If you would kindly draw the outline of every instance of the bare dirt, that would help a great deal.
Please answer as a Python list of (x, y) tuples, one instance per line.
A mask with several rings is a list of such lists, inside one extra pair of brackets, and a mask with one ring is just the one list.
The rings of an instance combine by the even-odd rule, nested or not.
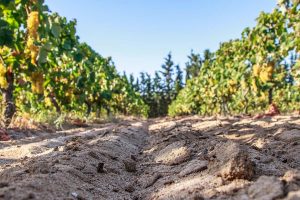
[(261, 200), (282, 199), (300, 199), (300, 116), (279, 116), (257, 119), (238, 117), (221, 117), (204, 118), (192, 116), (173, 119), (169, 118), (141, 121), (132, 120), (100, 125), (93, 125), (89, 127), (51, 133), (23, 131), (10, 131), (13, 140), (8, 142), (0, 142), (0, 199), (129, 199), (235, 199), (240, 200), (257, 199)]

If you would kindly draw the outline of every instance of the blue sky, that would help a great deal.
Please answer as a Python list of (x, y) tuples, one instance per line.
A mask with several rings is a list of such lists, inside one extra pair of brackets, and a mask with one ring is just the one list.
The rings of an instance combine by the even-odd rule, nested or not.
[(174, 62), (184, 68), (187, 60), (187, 56), (192, 49), (196, 52), (200, 53), (207, 48), (213, 51), (217, 49), (220, 42), (239, 37), (243, 29), (248, 26), (255, 26), (255, 20), (261, 11), (269, 12), (272, 11), (276, 4), (276, 0), (84, 0), (46, 0), (46, 3), (53, 12), (57, 12), (61, 15), (71, 19), (76, 18), (78, 22), (77, 30), (82, 42), (86, 42), (99, 53), (106, 57), (111, 55), (117, 67), (120, 72), (124, 71), (137, 75), (142, 71), (153, 74), (155, 70), (159, 70), (165, 56), (171, 51), (172, 53)]

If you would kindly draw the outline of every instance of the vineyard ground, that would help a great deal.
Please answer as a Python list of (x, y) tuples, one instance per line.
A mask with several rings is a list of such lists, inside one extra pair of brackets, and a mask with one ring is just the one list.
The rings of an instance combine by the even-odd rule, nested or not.
[(0, 199), (246, 199), (300, 199), (300, 153), (300, 117), (291, 115), (257, 119), (246, 117), (219, 117), (203, 118), (195, 116), (176, 118), (162, 118), (145, 121), (141, 120), (125, 120), (121, 122), (96, 125), (52, 133), (38, 132), (34, 133), (14, 132), (12, 141), (0, 143)]

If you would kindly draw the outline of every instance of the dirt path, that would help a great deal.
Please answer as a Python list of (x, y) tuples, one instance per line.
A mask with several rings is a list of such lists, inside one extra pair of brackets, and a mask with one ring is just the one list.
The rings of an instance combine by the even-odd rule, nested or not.
[(116, 124), (109, 124), (87, 128), (55, 133), (42, 133), (20, 137), (21, 133), (15, 133), (15, 141), (0, 143), (0, 199), (246, 199), (300, 199), (300, 134), (300, 118), (291, 116), (279, 116), (271, 118), (255, 120), (248, 118), (202, 118), (194, 116), (175, 119), (157, 119), (146, 122), (126, 121)]

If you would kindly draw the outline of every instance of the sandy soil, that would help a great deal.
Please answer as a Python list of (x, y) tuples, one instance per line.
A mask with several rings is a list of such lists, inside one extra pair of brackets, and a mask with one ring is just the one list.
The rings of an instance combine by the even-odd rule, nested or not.
[(167, 118), (144, 121), (124, 121), (116, 124), (92, 125), (90, 127), (52, 133), (23, 131), (10, 131), (13, 140), (8, 142), (0, 142), (0, 199), (196, 199), (235, 199), (239, 200), (256, 199), (262, 200), (277, 199), (300, 199), (300, 153), (300, 117), (294, 116), (279, 116), (261, 119), (241, 118), (243, 117), (205, 118), (192, 116), (173, 119)]

